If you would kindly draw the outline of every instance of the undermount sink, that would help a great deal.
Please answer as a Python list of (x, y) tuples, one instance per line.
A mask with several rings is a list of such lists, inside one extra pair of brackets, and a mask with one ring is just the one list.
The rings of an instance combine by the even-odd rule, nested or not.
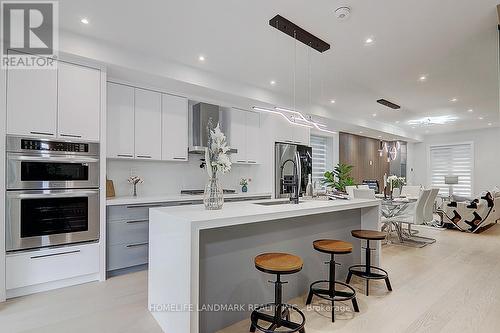
[[(280, 205), (291, 204), (295, 204), (289, 200), (284, 200), (286, 201), (271, 201), (261, 202), (253, 203), (257, 205), (268, 206)], [(301, 203), (300, 200), (299, 203)]]

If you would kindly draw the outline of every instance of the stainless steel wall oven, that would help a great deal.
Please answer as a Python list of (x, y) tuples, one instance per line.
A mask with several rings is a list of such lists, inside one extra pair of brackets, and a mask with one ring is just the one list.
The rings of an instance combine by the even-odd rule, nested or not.
[(48, 140), (15, 136), (7, 136), (7, 150), (6, 241), (6, 251), (12, 251), (99, 240), (99, 144), (78, 142)]

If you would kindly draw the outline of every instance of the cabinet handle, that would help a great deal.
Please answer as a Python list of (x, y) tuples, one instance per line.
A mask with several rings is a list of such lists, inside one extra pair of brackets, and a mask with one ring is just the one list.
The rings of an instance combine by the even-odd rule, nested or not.
[(138, 158), (152, 158), (152, 156), (148, 155), (137, 155)]
[(37, 135), (43, 135), (54, 136), (54, 134), (53, 133), (43, 132), (32, 131), (29, 133)]
[(83, 136), (79, 135), (75, 135), (65, 134), (59, 134), (63, 137), (69, 137), (76, 138), (80, 138)]
[(49, 257), (62, 255), (78, 253), (82, 251), (80, 250), (72, 250), (74, 251), (70, 251), (58, 253), (49, 254), (41, 255), (32, 256), (29, 258), (33, 259)]
[(164, 206), (161, 204), (147, 204), (143, 205), (137, 205), (125, 206), (128, 208), (147, 208), (160, 207)]
[(256, 164), (258, 162), (254, 161), (250, 161), (249, 159), (248, 163)]
[(118, 157), (124, 157), (131, 158), (134, 156), (130, 154), (117, 154)]
[(143, 246), (147, 246), (148, 245), (147, 241), (146, 243), (139, 243), (126, 245), (126, 248), (131, 248)]
[(244, 163), (247, 161), (242, 160), (238, 160), (235, 162), (240, 163)]
[(148, 222), (150, 221), (147, 219), (144, 220), (136, 220), (126, 221), (127, 225), (128, 224), (143, 223)]
[(191, 202), (179, 202), (177, 206), (194, 205), (193, 204), (195, 203)]
[(172, 159), (177, 160), (186, 160), (186, 158), (184, 157), (175, 157)]

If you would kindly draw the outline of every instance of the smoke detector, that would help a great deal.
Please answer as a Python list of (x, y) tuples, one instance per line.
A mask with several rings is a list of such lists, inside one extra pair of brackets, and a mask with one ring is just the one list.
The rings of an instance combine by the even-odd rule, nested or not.
[(334, 12), (337, 18), (338, 19), (344, 21), (342, 20), (347, 20), (350, 16), (351, 12), (351, 8), (346, 6), (342, 6), (342, 7), (337, 8)]

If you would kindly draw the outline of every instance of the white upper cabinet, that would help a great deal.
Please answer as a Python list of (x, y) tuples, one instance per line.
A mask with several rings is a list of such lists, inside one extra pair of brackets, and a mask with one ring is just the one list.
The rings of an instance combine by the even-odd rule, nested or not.
[(100, 107), (100, 71), (95, 69), (63, 62), (58, 62), (58, 136), (64, 138), (78, 138), (95, 141), (99, 141)]
[(275, 140), (281, 142), (297, 144), (309, 146), (310, 142), (310, 128), (302, 126), (292, 125), (287, 120), (280, 116), (276, 116), (274, 120)]
[(310, 144), (310, 128), (301, 126), (291, 125), (293, 129), (293, 135), (292, 139), (294, 143), (309, 146)]
[(134, 88), (120, 84), (108, 83), (107, 86), (107, 156), (113, 158), (134, 158)]
[(135, 90), (135, 157), (141, 159), (149, 159), (160, 160), (162, 151), (161, 145), (162, 141), (162, 120), (161, 93), (137, 88)]
[(42, 136), (47, 137), (53, 137), (56, 135), (57, 113), (57, 70), (43, 69), (7, 69), (7, 133), (9, 134)]
[(232, 148), (237, 149), (237, 153), (233, 153), (231, 156), (232, 163), (254, 164), (259, 162), (259, 153), (260, 149), (259, 145), (260, 139), (260, 113), (245, 111), (231, 108), (229, 116), (229, 143)]
[(246, 143), (247, 139), (246, 132), (246, 112), (241, 110), (233, 109), (230, 110), (229, 119), (230, 119), (229, 124), (230, 125), (228, 142), (231, 148), (237, 149), (237, 153), (231, 153), (231, 159), (233, 163), (246, 163), (247, 161)]
[(182, 161), (188, 161), (188, 102), (187, 98), (166, 94), (162, 94), (162, 153), (161, 155), (163, 160)]
[(255, 112), (246, 112), (246, 156), (248, 163), (259, 163), (259, 152), (262, 150), (260, 146), (260, 140), (261, 136), (260, 129), (260, 114)]

